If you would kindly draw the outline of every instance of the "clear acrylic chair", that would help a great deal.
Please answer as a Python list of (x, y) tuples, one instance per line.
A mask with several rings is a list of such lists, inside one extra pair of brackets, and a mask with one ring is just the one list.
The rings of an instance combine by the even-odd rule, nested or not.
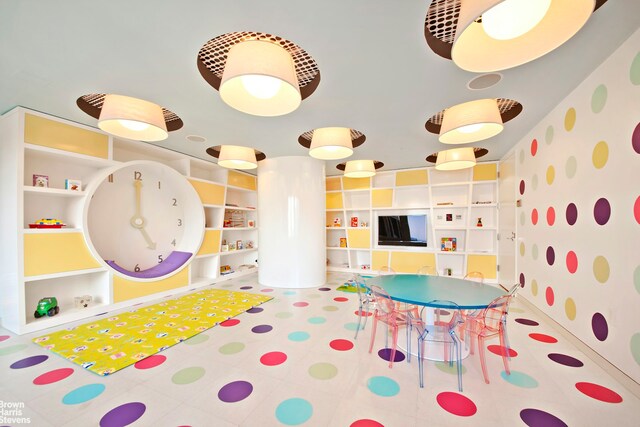
[[(360, 274), (354, 274), (353, 280), (356, 287), (359, 302), (358, 315), (358, 323), (354, 339), (357, 339), (359, 331), (365, 329), (368, 317), (372, 308), (375, 308), (375, 299), (370, 290), (366, 285), (363, 278)], [(360, 328), (363, 316), (364, 318), (364, 324)]]
[(431, 275), (436, 276), (439, 274), (438, 273), (435, 267), (430, 265), (425, 265), (418, 269), (417, 274), (420, 275)]
[[(455, 358), (458, 378), (458, 388), (461, 393), (463, 391), (462, 382), (462, 362), (461, 341), (456, 332), (464, 321), (459, 306), (454, 302), (450, 301), (434, 300), (428, 304), (433, 305), (447, 306), (452, 313), (450, 320), (437, 322), (433, 325), (428, 325), (422, 321), (422, 316), (416, 319), (413, 311), (408, 314), (412, 318), (409, 326), (417, 330), (419, 381), (420, 387), (424, 388), (424, 364), (425, 342), (442, 343), (444, 348), (444, 360), (452, 366)], [(410, 363), (411, 350), (409, 345), (407, 353), (407, 358)]]
[(378, 271), (378, 275), (393, 275), (397, 273), (390, 267), (388, 266), (382, 266)]
[(463, 279), (477, 282), (482, 283), (484, 282), (484, 275), (482, 272), (476, 271), (471, 271), (466, 274)]

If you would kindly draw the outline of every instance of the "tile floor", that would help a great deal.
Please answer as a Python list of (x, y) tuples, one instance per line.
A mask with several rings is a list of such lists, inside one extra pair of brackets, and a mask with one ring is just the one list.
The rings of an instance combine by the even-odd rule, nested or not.
[(506, 377), (499, 355), (487, 352), (491, 384), (484, 383), (477, 355), (464, 359), (464, 393), (458, 393), (455, 371), (442, 363), (426, 361), (425, 389), (418, 388), (416, 360), (396, 362), (392, 370), (378, 352), (384, 348), (384, 333), (379, 330), (373, 353), (369, 354), (370, 323), (355, 341), (357, 295), (334, 290), (350, 276), (333, 272), (324, 287), (301, 290), (266, 289), (257, 284), (257, 273), (213, 285), (224, 289), (269, 293), (274, 299), (165, 351), (104, 378), (80, 368), (30, 342), (44, 332), (19, 336), (0, 329), (0, 411), (0, 425), (13, 425), (6, 418), (21, 418), (36, 426), (269, 426), (285, 425), (370, 427), (379, 426), (533, 426), (537, 427), (572, 426), (637, 426), (640, 415), (640, 400), (518, 302), (512, 306), (508, 327), (513, 350), (517, 353), (511, 360), (512, 375)]

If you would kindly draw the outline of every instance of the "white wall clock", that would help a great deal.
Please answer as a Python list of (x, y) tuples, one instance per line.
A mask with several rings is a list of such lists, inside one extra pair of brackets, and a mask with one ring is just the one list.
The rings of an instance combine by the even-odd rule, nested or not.
[(192, 260), (201, 245), (205, 227), (204, 210), (198, 195), (187, 179), (171, 167), (153, 161), (132, 161), (100, 171), (88, 186), (83, 218), (85, 238), (90, 249), (94, 255), (117, 274), (131, 280), (153, 281), (168, 277), (178, 272)]

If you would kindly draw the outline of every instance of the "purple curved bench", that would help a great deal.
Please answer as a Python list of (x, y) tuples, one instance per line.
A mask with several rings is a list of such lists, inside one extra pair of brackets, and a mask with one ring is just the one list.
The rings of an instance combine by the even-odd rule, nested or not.
[(136, 278), (154, 278), (163, 276), (181, 267), (192, 255), (193, 253), (177, 251), (173, 251), (164, 261), (151, 268), (136, 272), (127, 270), (121, 267), (114, 261), (110, 260), (106, 260), (107, 264), (117, 271), (125, 275)]

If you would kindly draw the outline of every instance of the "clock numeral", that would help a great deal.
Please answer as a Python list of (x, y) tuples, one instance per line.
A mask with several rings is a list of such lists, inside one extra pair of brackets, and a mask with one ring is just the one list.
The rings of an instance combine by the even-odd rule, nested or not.
[(158, 263), (162, 263), (164, 260), (162, 255), (158, 255)]
[(174, 247), (176, 246), (176, 242), (175, 238), (174, 238), (171, 243)]
[(177, 200), (176, 198), (172, 198), (172, 206), (177, 206)]
[(134, 180), (137, 180), (141, 181), (142, 179), (142, 173), (138, 171), (134, 171)]
[(158, 189), (161, 189), (161, 181), (158, 181)]
[(182, 219), (178, 219), (178, 226), (182, 226)]
[(134, 268), (134, 272), (140, 272), (141, 270), (138, 264), (136, 264)]

